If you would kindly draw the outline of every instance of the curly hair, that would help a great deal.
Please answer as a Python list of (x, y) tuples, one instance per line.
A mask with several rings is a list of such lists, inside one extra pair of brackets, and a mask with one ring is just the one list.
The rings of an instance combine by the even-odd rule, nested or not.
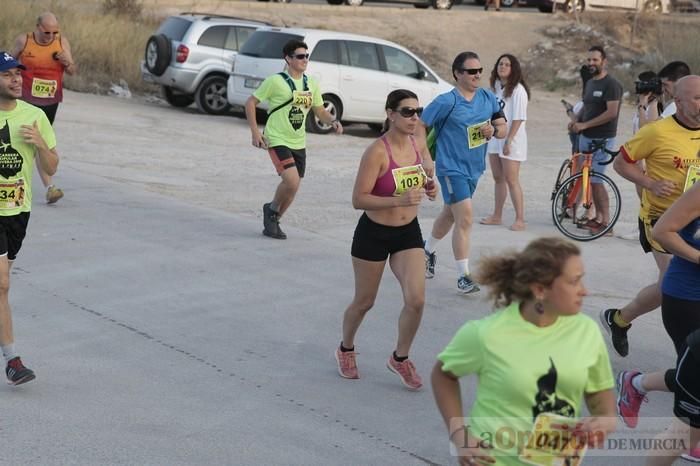
[(489, 81), (491, 89), (495, 91), (495, 82), (499, 79), (497, 71), (498, 65), (503, 58), (508, 58), (511, 65), (511, 72), (507, 79), (507, 81), (504, 85), (504, 98), (508, 98), (511, 97), (514, 90), (519, 82), (524, 88), (527, 94), (529, 101), (530, 95), (530, 90), (524, 79), (522, 69), (520, 63), (514, 55), (507, 53), (500, 56), (496, 61), (491, 73)]
[(501, 254), (484, 258), (480, 262), (476, 280), (490, 288), (489, 296), (497, 307), (507, 306), (514, 301), (526, 301), (534, 299), (530, 286), (536, 284), (551, 286), (555, 279), (562, 274), (564, 265), (571, 256), (580, 256), (580, 249), (574, 243), (555, 237), (547, 237), (533, 240), (520, 252), (512, 250)]

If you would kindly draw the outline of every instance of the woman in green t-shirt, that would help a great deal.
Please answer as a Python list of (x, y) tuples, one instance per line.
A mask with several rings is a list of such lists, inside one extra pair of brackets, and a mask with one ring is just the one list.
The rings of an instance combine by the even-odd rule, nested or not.
[[(466, 323), (439, 356), (431, 377), (437, 404), (448, 427), (448, 434), (462, 465), (480, 464), (527, 465), (519, 456), (541, 414), (546, 413), (573, 419), (564, 423), (579, 433), (575, 438), (597, 446), (616, 427), (614, 380), (605, 344), (595, 321), (580, 312), (583, 299), (587, 292), (582, 281), (584, 273), (579, 247), (558, 237), (533, 240), (522, 252), (513, 252), (487, 258), (481, 262), (479, 282), (491, 287), (491, 296), (500, 310), (487, 317)], [(476, 374), (478, 378), (476, 397), (466, 424), (463, 418), (459, 378), (468, 374)], [(563, 424), (548, 431), (550, 438), (566, 434)], [(583, 398), (592, 417), (579, 419)], [(569, 457), (570, 464), (577, 464), (575, 457)]]

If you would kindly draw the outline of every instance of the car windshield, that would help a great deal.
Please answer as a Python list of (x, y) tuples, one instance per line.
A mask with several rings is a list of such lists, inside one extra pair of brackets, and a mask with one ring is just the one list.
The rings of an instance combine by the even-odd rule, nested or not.
[(238, 53), (240, 54), (254, 57), (265, 58), (282, 58), (284, 45), (291, 40), (303, 40), (303, 36), (291, 34), (272, 31), (257, 31), (250, 36)]
[(163, 34), (171, 40), (181, 41), (191, 24), (191, 21), (178, 17), (169, 17), (160, 26), (156, 34)]

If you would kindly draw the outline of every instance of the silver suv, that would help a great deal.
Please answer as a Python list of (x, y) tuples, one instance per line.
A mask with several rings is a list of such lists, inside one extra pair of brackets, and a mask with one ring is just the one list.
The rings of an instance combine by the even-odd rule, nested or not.
[(255, 30), (267, 23), (234, 17), (187, 12), (167, 18), (147, 41), (144, 60), (140, 63), (143, 80), (161, 85), (164, 97), (168, 103), (176, 107), (186, 107), (195, 102), (200, 111), (211, 114), (225, 114), (230, 108), (226, 95), (227, 81), (233, 60), (239, 49)]

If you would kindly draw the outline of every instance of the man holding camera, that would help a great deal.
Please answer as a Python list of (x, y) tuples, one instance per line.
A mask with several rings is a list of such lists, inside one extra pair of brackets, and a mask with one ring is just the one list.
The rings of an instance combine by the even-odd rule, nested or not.
[[(22, 70), (22, 99), (43, 110), (51, 124), (53, 124), (59, 103), (62, 101), (63, 79), (64, 72), (73, 75), (77, 70), (67, 38), (60, 34), (59, 24), (55, 15), (50, 12), (44, 12), (37, 18), (36, 29), (32, 32), (18, 36), (15, 41), (11, 54), (21, 61), (26, 69)], [(46, 195), (46, 203), (53, 204), (63, 197), (63, 192), (52, 184), (52, 177), (42, 170), (41, 165), (37, 163), (37, 168), (43, 184), (47, 188)]]
[[(690, 68), (685, 62), (679, 61), (673, 61), (664, 66), (658, 74), (656, 79), (641, 80), (641, 74), (637, 86), (636, 91), (639, 95), (639, 99), (637, 113), (639, 120), (639, 129), (649, 123), (672, 115), (676, 113), (676, 105), (674, 101), (675, 93), (675, 83), (680, 79), (691, 74)], [(663, 107), (660, 112), (656, 104), (658, 97), (662, 96)]]

